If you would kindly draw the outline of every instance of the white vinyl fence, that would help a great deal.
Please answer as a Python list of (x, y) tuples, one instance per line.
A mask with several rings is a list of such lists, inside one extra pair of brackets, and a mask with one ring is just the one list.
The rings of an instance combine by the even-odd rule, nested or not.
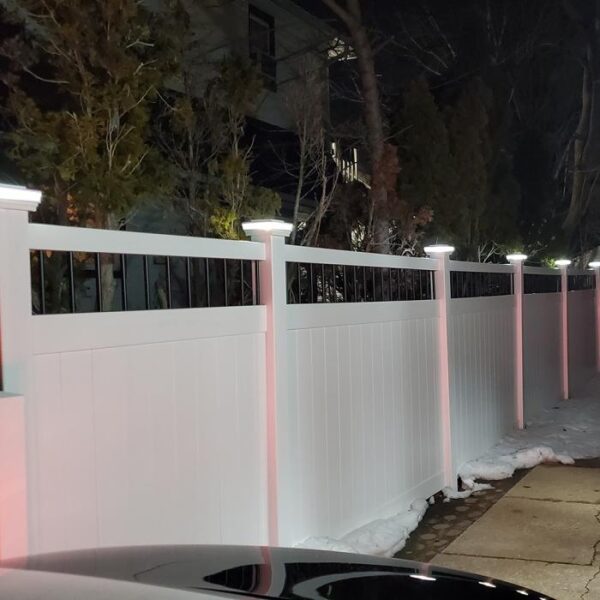
[[(515, 411), (515, 300), (513, 294), (453, 298), (449, 301), (449, 350), (453, 472), (457, 472), (461, 464), (483, 453), (515, 425), (517, 418)], [(509, 280), (507, 291), (511, 289), (512, 267), (501, 265), (486, 265), (452, 262), (450, 268), (453, 273), (464, 273), (463, 279), (482, 277), (491, 272)]]
[[(266, 543), (265, 382), (265, 310), (261, 305), (150, 311), (39, 315), (33, 318), (32, 394), (27, 403), (29, 429), (27, 443), (36, 450), (30, 457), (31, 538), (34, 550), (136, 544), (209, 542)], [(107, 231), (29, 225), (29, 247), (35, 249), (133, 255), (152, 255), (259, 260), (265, 257), (263, 245)]]
[(0, 322), (3, 390), (0, 399), (0, 464), (12, 466), (0, 472), (0, 555), (111, 545), (169, 543), (233, 543), (294, 545), (309, 536), (339, 536), (376, 518), (389, 516), (449, 485), (455, 485), (459, 465), (489, 449), (506, 432), (585, 385), (596, 369), (597, 274), (456, 262), (447, 258), (409, 258), (287, 246), (281, 231), (254, 231), (255, 242), (237, 242), (28, 224), (28, 214), (38, 203), (17, 191), (7, 200), (0, 200)]
[[(281, 422), (282, 438), (280, 458), (286, 479), (282, 504), (286, 511), (280, 532), (284, 540), (294, 542), (316, 534), (339, 536), (375, 518), (388, 516), (404, 509), (415, 498), (429, 496), (443, 487), (443, 470), (441, 440), (441, 414), (438, 387), (438, 307), (432, 298), (390, 302), (389, 297), (378, 302), (341, 302), (290, 304), (287, 311), (288, 396)], [(342, 278), (358, 269), (373, 268), (376, 275), (395, 270), (403, 274), (416, 272), (430, 279), (436, 267), (436, 260), (360, 255), (355, 253), (287, 246), (285, 250), (286, 263), (294, 265), (310, 265), (320, 276), (320, 270), (335, 267)]]
[[(530, 278), (543, 277), (554, 277), (556, 287), (550, 287), (539, 293), (524, 294), (523, 312), (524, 318), (523, 336), (524, 356), (524, 395), (527, 400), (525, 404), (525, 419), (530, 420), (541, 410), (554, 406), (562, 397), (562, 353), (561, 306), (562, 300), (556, 272), (548, 269), (525, 267), (525, 276)], [(589, 324), (590, 315), (586, 315)]]
[(595, 373), (596, 359), (595, 345), (596, 347), (595, 329), (590, 326), (590, 315), (594, 314), (595, 305), (594, 290), (581, 290), (569, 292), (568, 309), (568, 351), (569, 389), (571, 393), (577, 395), (583, 393), (590, 378)]

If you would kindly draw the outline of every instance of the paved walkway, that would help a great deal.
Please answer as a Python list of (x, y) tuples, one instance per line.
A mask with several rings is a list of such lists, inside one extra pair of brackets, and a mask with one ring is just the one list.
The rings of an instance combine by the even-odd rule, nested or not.
[(527, 473), (523, 471), (516, 471), (514, 478), (493, 482), (493, 489), (477, 492), (467, 499), (460, 499), (449, 502), (443, 502), (443, 493), (436, 494), (436, 503), (429, 507), (418, 527), (409, 537), (403, 549), (396, 554), (396, 558), (407, 559), (422, 562), (431, 562), (434, 557), (444, 551), (447, 547), (496, 503)]
[(434, 564), (477, 573), (523, 585), (559, 600), (600, 600), (600, 469), (597, 463), (578, 466), (539, 466), (528, 473), (476, 521), (431, 560)]

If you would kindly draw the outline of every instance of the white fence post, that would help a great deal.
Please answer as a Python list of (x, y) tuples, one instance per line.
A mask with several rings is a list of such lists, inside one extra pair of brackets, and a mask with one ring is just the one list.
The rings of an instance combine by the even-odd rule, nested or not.
[(523, 329), (524, 325), (523, 316), (523, 303), (524, 285), (523, 262), (526, 258), (524, 255), (514, 254), (507, 257), (514, 268), (513, 280), (514, 284), (515, 310), (515, 416), (515, 424), (518, 429), (524, 429), (524, 365), (523, 342)]
[(0, 185), (0, 352), (2, 372), (2, 387), (6, 392), (24, 394), (29, 379), (27, 373), (31, 361), (32, 343), (30, 326), (31, 316), (31, 288), (28, 234), (28, 213), (36, 210), (41, 196), (40, 192), (16, 186)]
[(562, 370), (562, 399), (567, 400), (570, 394), (569, 375), (569, 345), (568, 290), (568, 266), (571, 262), (567, 260), (560, 260), (555, 263), (560, 267), (561, 275), (561, 348)]
[(287, 330), (286, 321), (287, 283), (285, 253), (285, 240), (291, 232), (291, 225), (278, 221), (251, 221), (243, 225), (245, 232), (250, 235), (251, 239), (265, 244), (265, 261), (260, 264), (259, 274), (260, 298), (266, 309), (267, 316), (266, 337), (267, 446), (268, 512), (269, 545), (279, 544), (279, 489), (280, 477), (278, 461), (278, 437), (280, 433), (278, 425), (278, 408), (285, 403), (287, 394)]
[(444, 475), (444, 485), (456, 488), (456, 475), (454, 471), (452, 447), (452, 434), (451, 411), (449, 337), (449, 304), (451, 299), (450, 264), (449, 256), (454, 250), (452, 246), (437, 245), (424, 248), (426, 253), (430, 256), (438, 259), (438, 267), (435, 273), (435, 293), (439, 308), (439, 329), (438, 333), (439, 347), (439, 378), (442, 431), (443, 469)]
[(40, 200), (40, 192), (15, 186), (0, 185), (0, 381), (5, 392), (0, 392), (0, 558), (8, 558), (28, 554), (29, 544), (26, 426), (25, 419), (25, 398), (31, 378), (29, 374), (32, 367), (31, 300), (31, 287), (28, 236), (28, 214), (37, 208)]

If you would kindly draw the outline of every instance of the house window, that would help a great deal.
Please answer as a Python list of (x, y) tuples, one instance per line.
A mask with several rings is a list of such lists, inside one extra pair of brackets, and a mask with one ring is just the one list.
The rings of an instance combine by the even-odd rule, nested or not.
[(272, 16), (250, 5), (249, 8), (249, 53), (251, 61), (257, 66), (263, 78), (265, 87), (272, 91), (276, 91), (277, 87), (276, 59), (275, 46), (275, 31), (274, 20)]

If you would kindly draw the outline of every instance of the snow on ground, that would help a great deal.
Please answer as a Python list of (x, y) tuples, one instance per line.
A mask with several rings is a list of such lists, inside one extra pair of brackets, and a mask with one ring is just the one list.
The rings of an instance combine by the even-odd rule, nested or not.
[(377, 519), (351, 532), (339, 540), (325, 537), (312, 537), (301, 543), (298, 547), (307, 548), (366, 554), (388, 557), (392, 556), (403, 548), (410, 534), (417, 527), (428, 507), (428, 503), (425, 499), (413, 502), (409, 510), (386, 519)]
[[(600, 457), (600, 379), (595, 379), (589, 389), (589, 397), (561, 402), (554, 408), (543, 411), (532, 423), (528, 423), (525, 430), (512, 432), (504, 437), (502, 441), (478, 459), (463, 464), (458, 471), (466, 489), (460, 492), (449, 488), (444, 489), (445, 501), (457, 498), (464, 498), (476, 491), (490, 488), (489, 484), (477, 483), (476, 479), (495, 480), (510, 478), (516, 469), (531, 468), (545, 462), (556, 462), (570, 465), (577, 459)], [(338, 540), (325, 537), (307, 538), (299, 547), (351, 552), (389, 557), (401, 550), (427, 510), (428, 502), (424, 499), (414, 501), (409, 510), (389, 518), (372, 521)]]
[(531, 468), (543, 462), (556, 462), (571, 465), (575, 459), (593, 458), (600, 456), (600, 394), (598, 390), (598, 380), (595, 380), (594, 385), (591, 389), (596, 397), (589, 397), (561, 402), (554, 408), (545, 410), (522, 431), (515, 431), (505, 436), (501, 442), (484, 455), (461, 466), (458, 472), (466, 487), (470, 487), (475, 479), (496, 480), (511, 477), (516, 469)]

